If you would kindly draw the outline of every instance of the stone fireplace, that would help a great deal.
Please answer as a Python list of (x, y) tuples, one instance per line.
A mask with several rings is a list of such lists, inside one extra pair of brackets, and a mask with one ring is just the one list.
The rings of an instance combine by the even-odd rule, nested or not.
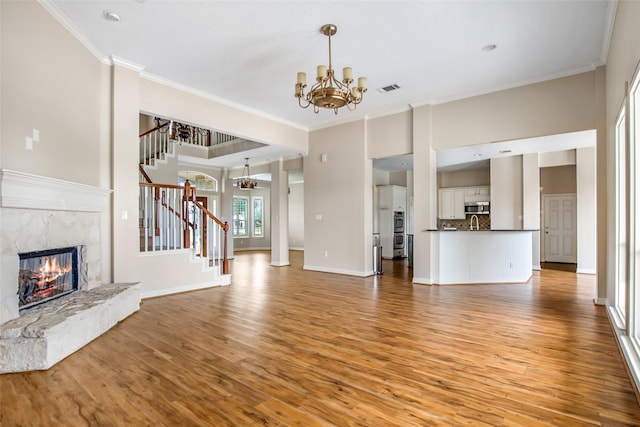
[[(0, 170), (0, 328), (0, 373), (39, 369), (45, 369), (78, 349), (139, 308), (139, 293), (135, 284), (103, 284), (101, 274), (101, 223), (108, 220), (110, 190), (8, 170)], [(45, 285), (36, 285), (43, 273), (27, 273), (21, 257), (39, 257), (49, 251), (70, 248), (74, 252), (76, 267), (77, 292), (69, 293), (67, 288), (58, 292), (69, 294), (38, 305), (20, 300), (31, 299), (37, 286), (45, 293), (53, 293), (59, 290), (47, 290)], [(62, 289), (68, 285), (57, 283)], [(32, 263), (46, 262), (40, 259)], [(85, 321), (77, 322), (79, 316)], [(26, 282), (19, 286), (20, 279)]]

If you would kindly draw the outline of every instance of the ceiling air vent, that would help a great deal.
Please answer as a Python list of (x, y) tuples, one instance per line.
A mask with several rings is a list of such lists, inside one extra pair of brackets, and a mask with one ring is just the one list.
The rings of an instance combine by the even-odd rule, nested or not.
[(392, 84), (381, 88), (378, 88), (377, 91), (381, 93), (384, 93), (396, 90), (400, 88), (401, 87), (396, 84)]

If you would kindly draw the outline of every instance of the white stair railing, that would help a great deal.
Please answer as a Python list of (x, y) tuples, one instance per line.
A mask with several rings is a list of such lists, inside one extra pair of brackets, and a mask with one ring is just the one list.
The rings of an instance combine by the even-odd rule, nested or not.
[(195, 188), (187, 181), (184, 186), (144, 183), (140, 183), (139, 201), (140, 217), (140, 251), (146, 253), (150, 252), (169, 251), (187, 248), (193, 249), (195, 255), (205, 260), (208, 267), (215, 267), (216, 275), (228, 273), (227, 240), (228, 224), (221, 221), (212, 214), (202, 205), (196, 201)]
[(157, 160), (163, 160), (169, 152), (170, 154), (173, 148), (170, 140), (170, 136), (166, 125), (151, 130), (140, 135), (140, 153), (139, 162), (144, 165), (153, 166)]

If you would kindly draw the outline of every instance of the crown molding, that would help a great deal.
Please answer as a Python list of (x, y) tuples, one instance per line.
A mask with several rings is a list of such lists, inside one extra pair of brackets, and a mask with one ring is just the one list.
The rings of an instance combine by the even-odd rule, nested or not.
[(106, 55), (82, 33), (82, 31), (50, 0), (37, 0), (38, 3), (51, 15), (68, 31), (92, 54), (102, 63), (106, 65), (111, 65), (111, 62), (108, 56)]
[(139, 73), (142, 73), (145, 67), (122, 58), (112, 55), (110, 57), (110, 64), (119, 66), (135, 71)]
[(601, 57), (602, 65), (606, 63), (608, 59), (608, 55), (614, 27), (618, 4), (618, 0), (610, 0), (607, 4), (607, 13), (604, 32), (603, 42), (601, 48)]

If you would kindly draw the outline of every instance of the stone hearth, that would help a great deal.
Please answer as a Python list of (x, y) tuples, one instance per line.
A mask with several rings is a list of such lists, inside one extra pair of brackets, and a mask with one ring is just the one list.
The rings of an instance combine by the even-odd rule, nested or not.
[(16, 372), (47, 369), (74, 352), (105, 332), (135, 311), (139, 310), (140, 302), (138, 284), (109, 284), (84, 292), (80, 291), (25, 311), (20, 317), (0, 325), (0, 373)]

